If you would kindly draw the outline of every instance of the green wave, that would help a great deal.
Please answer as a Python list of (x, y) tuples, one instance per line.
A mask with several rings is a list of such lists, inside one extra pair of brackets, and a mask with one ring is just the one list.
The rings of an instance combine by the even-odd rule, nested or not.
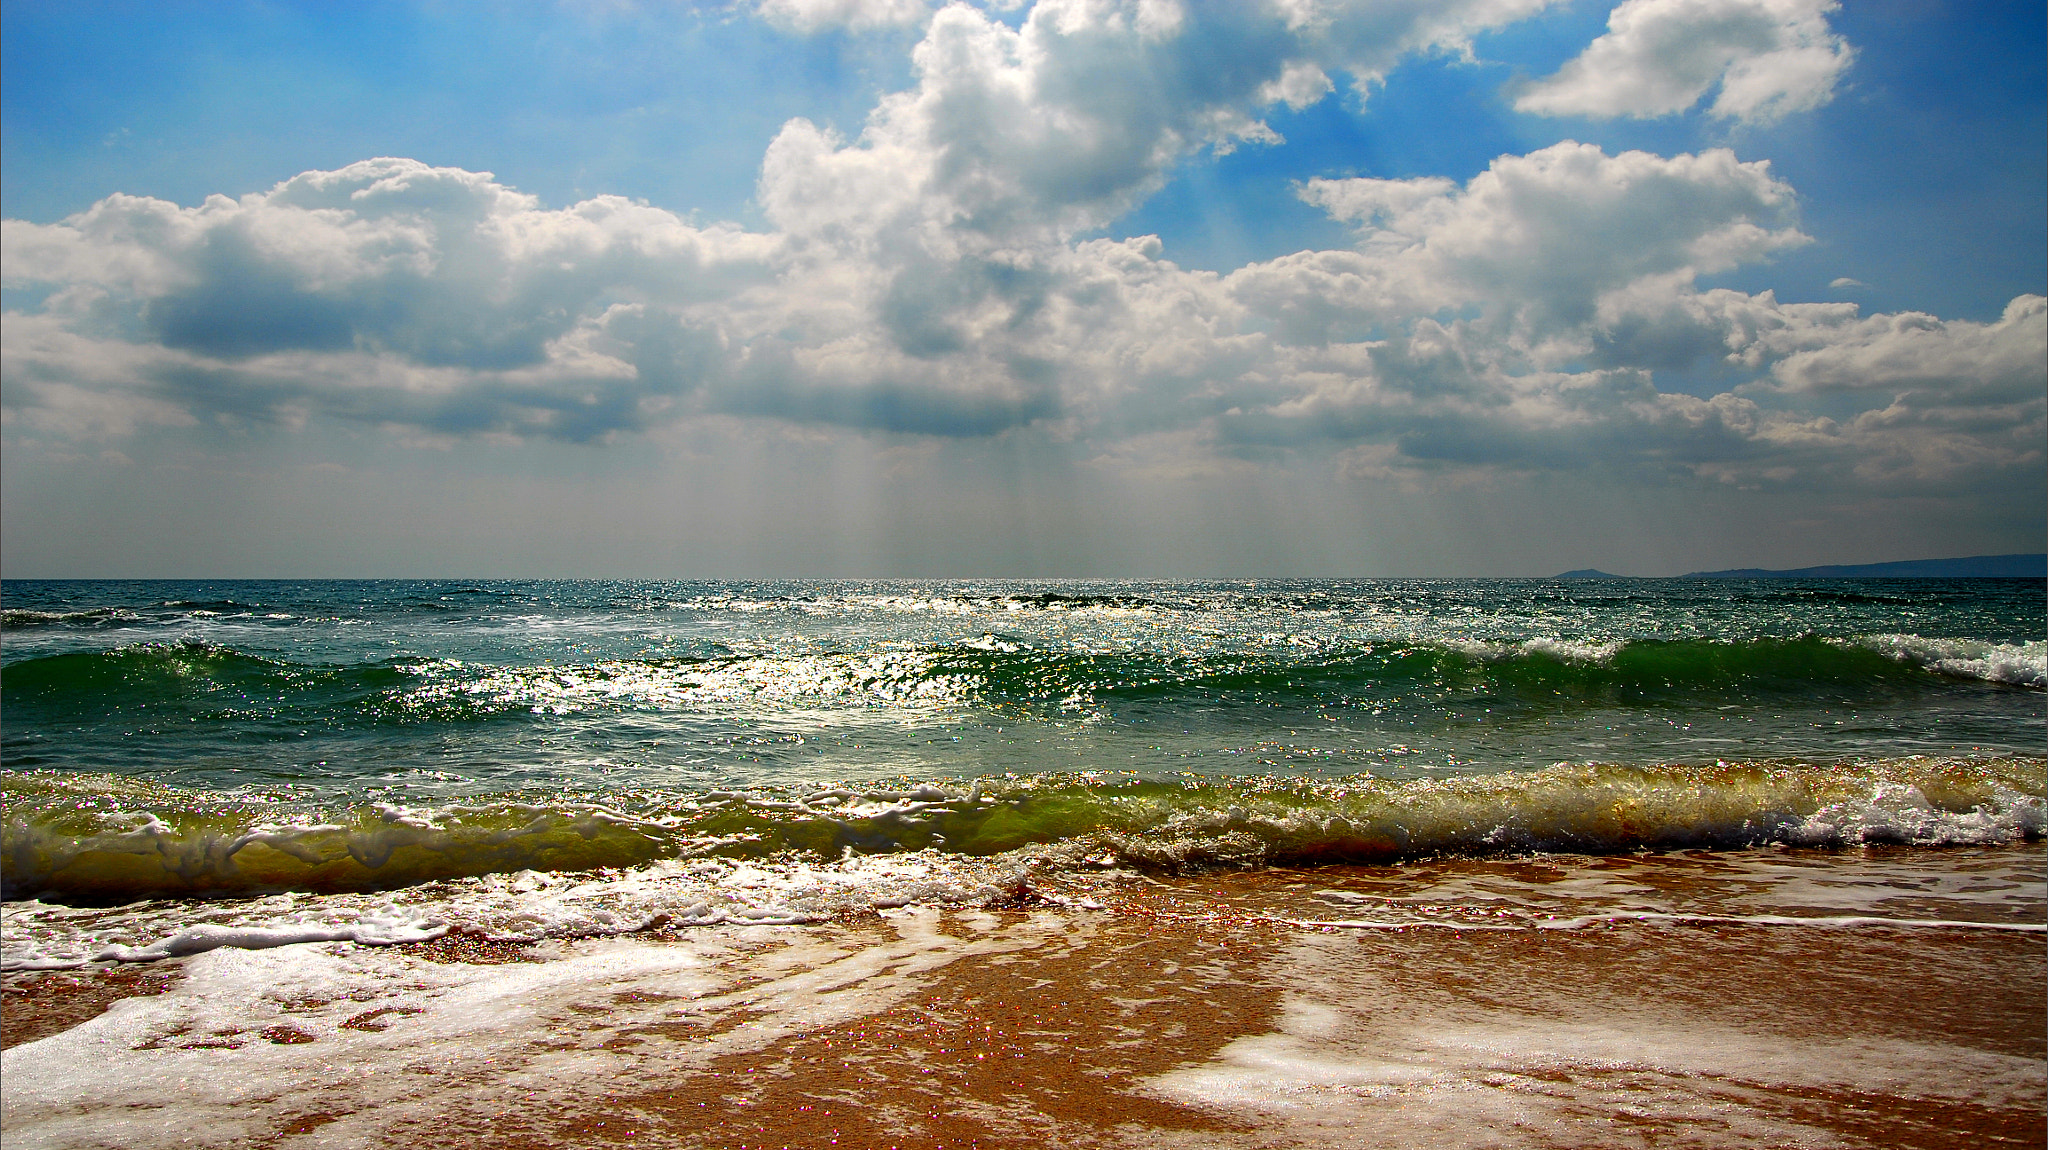
[(2005, 843), (2040, 838), (2048, 759), (2010, 758), (1825, 764), (1773, 762), (1658, 766), (1581, 765), (1444, 780), (1109, 779), (1073, 775), (877, 791), (848, 788), (595, 796), (510, 796), (430, 809), (367, 803), (328, 808), (253, 794), (181, 790), (109, 776), (32, 772), (0, 775), (7, 816), (0, 832), (6, 896), (118, 902), (154, 896), (389, 889), (440, 879), (525, 870), (578, 871), (700, 856), (830, 858), (931, 849), (978, 858), (1024, 852), (1052, 867), (1121, 865), (1170, 870), (1215, 866), (1391, 861), (1430, 855), (1542, 851), (1613, 853), (1653, 849), (1803, 845)]
[(1957, 676), (1943, 677), (1936, 661), (1834, 639), (1801, 637), (1789, 639), (1640, 641), (1602, 646), (1556, 643), (1442, 645), (1397, 643), (1289, 658), (1255, 654), (1166, 658), (1146, 655), (955, 651), (942, 661), (946, 670), (975, 676), (988, 696), (1016, 700), (1050, 700), (1082, 695), (1100, 699), (1160, 700), (1184, 697), (1254, 702), (1387, 700), (1418, 694), (1463, 693), (1529, 701), (1575, 700), (1648, 702), (1730, 692), (1805, 695), (1819, 688), (1905, 692), (1945, 688)]
[(0, 690), (12, 719), (30, 724), (141, 714), (218, 721), (264, 720), (337, 726), (483, 721), (531, 715), (552, 706), (676, 709), (792, 700), (877, 704), (988, 703), (1034, 706), (1122, 702), (1169, 707), (1182, 703), (1317, 706), (1431, 703), (1451, 696), (1531, 704), (1682, 704), (1728, 696), (1780, 695), (1794, 700), (1823, 691), (1888, 697), (1952, 689), (1959, 683), (2044, 686), (2041, 643), (1956, 654), (1961, 642), (1889, 636), (1863, 641), (1808, 637), (1738, 641), (1639, 641), (1598, 647), (1536, 640), (1518, 645), (1390, 643), (1340, 651), (1255, 651), (1206, 655), (1110, 654), (965, 645), (876, 654), (779, 655), (623, 660), (580, 667), (500, 667), (400, 660), (339, 666), (302, 665), (204, 643), (148, 644), (22, 660), (7, 666)]
[(112, 716), (235, 723), (268, 719), (290, 724), (352, 725), (399, 721), (450, 721), (491, 717), (514, 709), (482, 699), (419, 693), (421, 678), (413, 660), (343, 665), (302, 665), (203, 642), (130, 645), (99, 652), (69, 653), (23, 660), (6, 666), (0, 692), (12, 721), (22, 727), (40, 723), (90, 722)]

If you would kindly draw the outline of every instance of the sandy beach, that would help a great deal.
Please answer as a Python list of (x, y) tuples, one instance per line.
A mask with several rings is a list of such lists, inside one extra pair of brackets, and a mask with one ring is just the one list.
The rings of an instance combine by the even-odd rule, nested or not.
[(458, 937), (382, 949), (333, 944), (213, 952), (144, 968), (9, 975), (4, 1115), (9, 1146), (119, 1146), (146, 1139), (221, 1146), (407, 1145), (426, 1139), (526, 1147), (689, 1146), (1867, 1146), (2042, 1145), (2047, 1083), (2048, 941), (2041, 929), (2041, 851), (2022, 847), (1960, 851), (1748, 852), (1489, 860), (1246, 872), (1128, 881), (1083, 902), (1051, 889), (1015, 908), (896, 908), (867, 919), (798, 927), (721, 927), (522, 946)]

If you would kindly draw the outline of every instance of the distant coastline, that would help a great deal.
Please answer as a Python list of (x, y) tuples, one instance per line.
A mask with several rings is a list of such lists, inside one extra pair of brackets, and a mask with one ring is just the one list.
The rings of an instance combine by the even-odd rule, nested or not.
[[(2048, 579), (2048, 552), (1902, 561), (1866, 564), (1829, 565), (1790, 569), (1747, 568), (1689, 572), (1681, 578), (1784, 578), (1788, 579), (1919, 578), (2025, 578)], [(1603, 579), (1636, 578), (1587, 568), (1564, 572), (1552, 577), (1558, 579)]]

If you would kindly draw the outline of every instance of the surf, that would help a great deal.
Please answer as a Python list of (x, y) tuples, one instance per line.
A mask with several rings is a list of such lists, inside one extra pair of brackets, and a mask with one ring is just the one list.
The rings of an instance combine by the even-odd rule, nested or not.
[(1426, 780), (1061, 776), (923, 782), (895, 790), (866, 785), (511, 797), (432, 805), (294, 802), (252, 793), (186, 790), (107, 776), (28, 772), (0, 776), (8, 812), (0, 834), (6, 896), (109, 903), (145, 898), (388, 890), (434, 881), (533, 870), (564, 872), (630, 867), (662, 859), (832, 859), (929, 851), (975, 859), (1028, 853), (1036, 865), (1072, 868), (1122, 866), (1168, 872), (1215, 867), (1381, 862), (1434, 856), (1796, 846), (2005, 844), (2040, 838), (2048, 759), (2004, 758), (1837, 763), (1561, 764), (1540, 770)]

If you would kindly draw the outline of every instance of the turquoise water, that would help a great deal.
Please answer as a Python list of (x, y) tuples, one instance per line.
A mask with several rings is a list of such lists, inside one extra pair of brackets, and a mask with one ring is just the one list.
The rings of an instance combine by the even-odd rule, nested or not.
[[(1112, 836), (1132, 858), (1210, 826), (1204, 858), (1395, 857), (1444, 850), (1778, 841), (1850, 799), (1880, 810), (1836, 838), (2037, 835), (2048, 709), (2048, 621), (2038, 580), (1543, 580), (1211, 582), (7, 582), (0, 590), (9, 897), (388, 887), (457, 874), (624, 865), (673, 856), (933, 850), (976, 855)], [(1666, 796), (1653, 821), (1616, 816), (1619, 791)]]

